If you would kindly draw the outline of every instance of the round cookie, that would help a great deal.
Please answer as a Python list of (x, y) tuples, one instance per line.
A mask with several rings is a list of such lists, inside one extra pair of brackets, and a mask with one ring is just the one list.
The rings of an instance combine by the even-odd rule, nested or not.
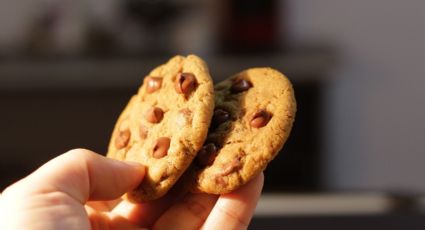
[(108, 157), (122, 160), (139, 162), (147, 167), (147, 172), (143, 181), (136, 190), (127, 193), (127, 198), (134, 202), (143, 202), (159, 198), (165, 194), (173, 185), (187, 168), (201, 148), (207, 134), (214, 108), (214, 93), (212, 81), (206, 63), (196, 56), (190, 55), (186, 57), (178, 56), (170, 59), (167, 63), (156, 68), (144, 79), (144, 83), (140, 88), (137, 95), (133, 96), (116, 123), (108, 149)]
[(273, 159), (283, 146), (290, 133), (295, 116), (296, 108), (296, 103), (292, 86), (288, 79), (282, 73), (270, 68), (252, 68), (237, 74), (226, 80), (215, 85), (215, 110), (207, 140), (191, 167), (191, 173), (194, 177), (192, 190), (215, 194), (222, 194), (230, 192), (236, 189), (265, 169), (269, 161)]

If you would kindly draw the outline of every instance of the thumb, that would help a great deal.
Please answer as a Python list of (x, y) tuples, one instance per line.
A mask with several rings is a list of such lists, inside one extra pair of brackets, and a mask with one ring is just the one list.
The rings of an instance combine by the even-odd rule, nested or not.
[[(33, 173), (16, 184), (16, 186), (24, 186), (28, 192), (35, 193), (62, 192), (72, 197), (83, 204), (89, 200), (109, 200), (119, 198), (122, 194), (135, 188), (139, 185), (145, 174), (145, 167), (139, 164), (131, 162), (124, 162), (111, 159), (102, 156), (88, 150), (80, 149), (70, 151), (55, 158), (48, 162)], [(10, 189), (13, 189), (13, 184)]]

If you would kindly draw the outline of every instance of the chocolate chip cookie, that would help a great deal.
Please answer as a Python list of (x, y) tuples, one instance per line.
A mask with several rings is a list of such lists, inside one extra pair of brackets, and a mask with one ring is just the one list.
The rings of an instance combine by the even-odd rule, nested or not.
[(191, 167), (191, 173), (193, 177), (193, 190), (215, 194), (221, 194), (231, 192), (247, 182), (252, 178), (265, 169), (269, 161), (273, 159), (283, 146), (291, 130), (296, 110), (296, 103), (292, 86), (288, 79), (282, 73), (270, 68), (253, 68), (242, 72), (222, 82), (215, 85), (215, 109), (209, 133), (205, 143)]
[(133, 96), (116, 123), (108, 149), (108, 157), (123, 160), (140, 162), (148, 168), (147, 173), (143, 181), (137, 189), (127, 194), (128, 199), (135, 202), (142, 202), (152, 200), (163, 196), (173, 185), (190, 164), (204, 143), (213, 113), (214, 105), (214, 93), (212, 81), (206, 63), (196, 56), (190, 55), (186, 57), (178, 56), (170, 59), (167, 63), (156, 68), (146, 77), (137, 94)]

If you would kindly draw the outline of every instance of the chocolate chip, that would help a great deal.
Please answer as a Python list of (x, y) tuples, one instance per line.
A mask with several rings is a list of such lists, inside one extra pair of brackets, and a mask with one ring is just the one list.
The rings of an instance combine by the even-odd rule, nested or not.
[(235, 170), (240, 168), (242, 165), (239, 158), (235, 158), (230, 162), (226, 164), (223, 168), (222, 173), (221, 171), (220, 175), (225, 176), (230, 174), (235, 171)]
[(126, 130), (119, 131), (118, 135), (115, 140), (115, 146), (117, 149), (121, 149), (127, 146), (128, 143), (130, 139), (131, 133), (129, 129), (124, 129)]
[(177, 93), (181, 94), (188, 95), (193, 91), (197, 84), (195, 76), (191, 73), (179, 73), (175, 82), (175, 89)]
[(162, 78), (158, 77), (149, 76), (144, 79), (145, 83), (147, 84), (146, 89), (148, 93), (151, 93), (161, 88), (162, 80)]
[(216, 127), (230, 119), (230, 113), (223, 109), (219, 108), (215, 110), (213, 115), (212, 122), (213, 127)]
[(161, 137), (159, 138), (158, 138), (154, 146), (152, 156), (157, 159), (159, 159), (167, 155), (168, 150), (170, 146), (170, 138), (166, 137)]
[(145, 114), (145, 119), (151, 123), (159, 123), (163, 118), (163, 110), (157, 107), (151, 107)]
[(232, 87), (231, 85), (230, 91), (233, 93), (239, 93), (247, 90), (252, 87), (252, 83), (244, 79), (239, 79), (235, 81), (234, 80)]
[(214, 161), (217, 155), (217, 148), (215, 144), (214, 143), (210, 143), (202, 147), (202, 149), (198, 152), (197, 157), (197, 161), (199, 165), (203, 167), (204, 166), (211, 165)]
[(142, 125), (140, 125), (139, 130), (139, 135), (141, 139), (146, 139), (146, 138), (148, 134), (148, 128), (146, 126)]
[(264, 110), (258, 110), (257, 112), (253, 113), (250, 123), (251, 127), (258, 128), (260, 128), (266, 125), (269, 121), (271, 117), (270, 113)]

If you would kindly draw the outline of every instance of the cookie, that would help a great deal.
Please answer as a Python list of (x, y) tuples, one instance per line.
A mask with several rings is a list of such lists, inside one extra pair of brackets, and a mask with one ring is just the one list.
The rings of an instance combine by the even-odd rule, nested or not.
[(125, 197), (134, 202), (143, 202), (159, 198), (169, 190), (191, 163), (203, 144), (206, 137), (213, 113), (214, 105), (214, 92), (213, 85), (206, 63), (196, 56), (190, 55), (186, 57), (178, 56), (170, 59), (167, 63), (156, 68), (145, 78), (143, 84), (139, 89), (137, 95), (133, 96), (117, 121), (110, 142), (107, 156), (115, 159), (139, 162), (147, 167), (147, 172), (143, 181), (137, 189), (128, 193)]
[(222, 194), (230, 192), (247, 182), (266, 168), (267, 164), (276, 156), (283, 146), (290, 133), (295, 116), (296, 108), (296, 103), (292, 86), (288, 79), (282, 73), (270, 68), (252, 68), (237, 74), (234, 76), (215, 85), (215, 109), (211, 126), (206, 142), (193, 163), (191, 168), (193, 191), (215, 194)]

